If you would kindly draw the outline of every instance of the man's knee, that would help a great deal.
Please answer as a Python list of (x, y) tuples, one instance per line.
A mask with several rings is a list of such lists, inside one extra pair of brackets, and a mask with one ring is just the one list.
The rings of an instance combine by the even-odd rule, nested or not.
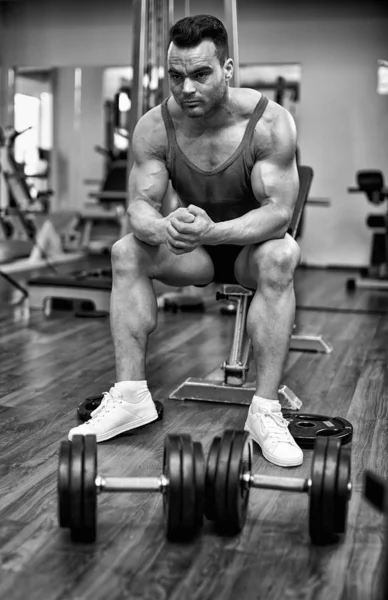
[(300, 261), (301, 253), (298, 245), (293, 238), (289, 237), (278, 240), (271, 240), (258, 246), (252, 253), (252, 263), (258, 277), (258, 286), (265, 285), (277, 288), (287, 286), (293, 281), (294, 273)]
[(113, 244), (111, 252), (111, 257), (112, 267), (115, 273), (126, 272), (140, 268), (144, 260), (144, 252), (141, 247), (141, 243), (131, 232)]

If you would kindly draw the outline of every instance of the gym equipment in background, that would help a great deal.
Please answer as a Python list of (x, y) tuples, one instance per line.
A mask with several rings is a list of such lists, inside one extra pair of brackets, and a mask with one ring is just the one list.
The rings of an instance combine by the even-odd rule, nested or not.
[[(382, 290), (388, 290), (388, 204), (386, 204), (386, 214), (369, 214), (366, 222), (368, 227), (374, 231), (372, 239), (372, 245), (369, 268), (361, 270), (361, 277), (355, 279), (351, 278), (347, 280), (346, 285), (347, 290), (352, 293), (356, 288)], [(377, 170), (361, 170), (356, 173), (356, 178), (358, 187), (348, 187), (348, 193), (365, 193), (369, 202), (376, 206), (383, 204), (388, 198), (388, 188), (384, 187), (384, 180), (382, 172)]]
[(216, 531), (222, 535), (237, 535), (243, 528), (247, 517), (250, 488), (278, 490), (289, 492), (307, 493), (309, 497), (309, 531), (311, 542), (315, 545), (333, 544), (346, 532), (348, 505), (351, 495), (351, 468), (350, 449), (341, 445), (338, 439), (323, 437), (317, 439), (314, 452), (310, 478), (306, 479), (291, 477), (283, 477), (252, 474), (252, 442), (246, 431), (226, 430), (222, 436), (214, 438), (208, 455), (205, 482), (206, 495), (205, 506), (205, 515), (209, 520), (214, 521)]
[(97, 525), (97, 495), (103, 492), (160, 492), (163, 496), (164, 531), (169, 541), (187, 541), (195, 537), (202, 527), (205, 495), (204, 485), (205, 475), (205, 461), (201, 444), (193, 441), (189, 435), (169, 435), (164, 439), (163, 472), (160, 477), (106, 477), (99, 474), (97, 468), (97, 448), (96, 437), (92, 435), (82, 436), (74, 436), (72, 440), (62, 442), (60, 448), (58, 472), (58, 517), (60, 527), (70, 529), (73, 541), (91, 543), (95, 541)]
[(112, 284), (112, 277), (108, 270), (99, 270), (95, 271), (86, 271), (79, 274), (75, 272), (67, 275), (54, 274), (36, 277), (28, 281), (28, 288), (30, 308), (42, 308), (46, 317), (51, 316), (53, 305), (53, 300), (58, 299), (71, 301), (78, 316), (93, 317), (103, 317), (108, 316), (110, 308), (110, 300)]

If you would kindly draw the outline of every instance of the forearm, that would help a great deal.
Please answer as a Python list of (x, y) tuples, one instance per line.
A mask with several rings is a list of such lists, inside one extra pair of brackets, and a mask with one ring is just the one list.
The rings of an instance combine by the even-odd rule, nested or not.
[(131, 230), (138, 239), (151, 245), (159, 245), (165, 242), (165, 226), (164, 219), (160, 213), (147, 202), (143, 200), (137, 200), (130, 203), (127, 211), (129, 218), (129, 222)]
[(229, 244), (240, 245), (244, 246), (263, 242), (270, 239), (274, 239), (283, 237), (287, 231), (291, 218), (291, 214), (288, 209), (279, 207), (272, 204), (268, 204), (251, 211), (240, 217), (232, 220), (215, 223), (206, 240), (204, 243), (211, 245)]

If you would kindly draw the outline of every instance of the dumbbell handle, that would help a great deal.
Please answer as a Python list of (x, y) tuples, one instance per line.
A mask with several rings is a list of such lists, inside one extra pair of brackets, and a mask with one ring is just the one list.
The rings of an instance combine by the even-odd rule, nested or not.
[(167, 478), (163, 475), (159, 477), (104, 477), (97, 475), (95, 483), (98, 494), (104, 491), (115, 492), (162, 492), (167, 487), (169, 482)]
[(294, 492), (307, 492), (312, 484), (310, 479), (297, 478), (281, 477), (261, 475), (247, 473), (243, 475), (243, 479), (249, 486), (249, 487), (265, 489), (270, 489)]

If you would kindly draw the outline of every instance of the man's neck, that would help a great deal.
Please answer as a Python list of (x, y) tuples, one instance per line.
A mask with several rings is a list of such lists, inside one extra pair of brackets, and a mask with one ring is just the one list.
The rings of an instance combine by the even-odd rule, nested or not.
[(203, 132), (211, 130), (218, 130), (224, 128), (233, 121), (235, 112), (234, 108), (233, 89), (228, 88), (224, 97), (220, 103), (204, 116), (196, 118), (187, 117), (182, 110), (183, 122), (188, 129), (190, 131), (197, 135)]

